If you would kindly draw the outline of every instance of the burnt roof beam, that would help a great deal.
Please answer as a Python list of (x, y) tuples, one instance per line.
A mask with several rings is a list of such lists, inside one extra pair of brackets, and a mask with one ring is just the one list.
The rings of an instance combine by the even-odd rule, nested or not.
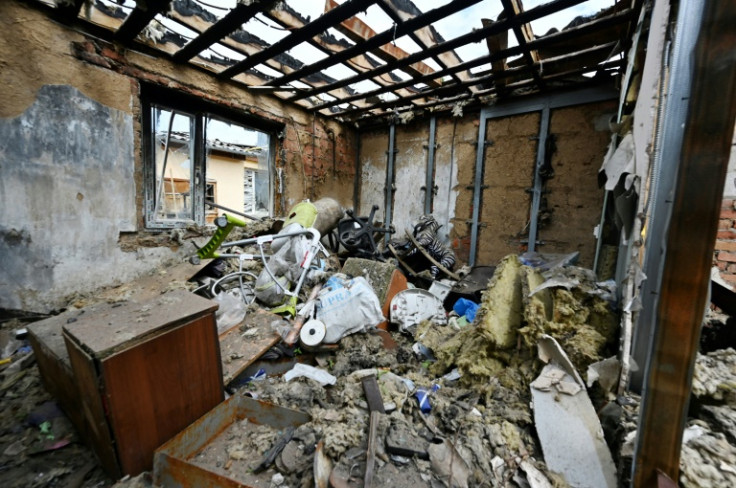
[(113, 36), (115, 40), (122, 43), (126, 43), (131, 41), (136, 38), (145, 27), (153, 20), (155, 16), (168, 8), (172, 0), (149, 0), (146, 2), (137, 2), (137, 5)]
[[(401, 16), (400, 10), (393, 0), (379, 0), (378, 4), (381, 8), (396, 24), (400, 24), (408, 20)], [(431, 37), (431, 33), (423, 32), (429, 28), (425, 27), (409, 34), (410, 38), (422, 49), (426, 49), (438, 43), (426, 38)], [(462, 60), (453, 52), (448, 52), (432, 57), (443, 70), (456, 65)], [(452, 73), (452, 78), (457, 82), (461, 81), (461, 77), (456, 73)], [(456, 62), (451, 62), (453, 61), (447, 58), (452, 55), (456, 58)]]
[[(429, 11), (423, 15), (410, 20), (387, 30), (367, 40), (331, 57), (326, 58), (284, 77), (273, 80), (268, 84), (283, 84), (300, 78), (374, 49), (408, 33), (430, 24), (480, 1), (481, 0), (455, 0), (448, 4)], [(417, 62), (429, 56), (418, 56), (412, 54), (393, 63), (362, 74), (352, 78), (360, 77), (359, 81), (391, 71), (396, 68)], [(340, 86), (344, 86), (354, 83), (352, 80)], [(579, 3), (585, 0), (573, 0)], [(332, 88), (320, 92), (328, 91)]]
[(201, 52), (205, 50), (225, 37), (230, 35), (242, 25), (247, 22), (257, 14), (265, 9), (270, 8), (274, 1), (266, 1), (264, 2), (254, 2), (250, 4), (239, 3), (222, 18), (197, 37), (192, 40), (180, 50), (174, 54), (173, 59), (178, 62), (184, 62), (189, 60)]
[[(536, 39), (529, 44), (529, 48), (541, 50), (553, 45), (561, 43), (629, 21), (633, 18), (633, 10), (629, 9), (615, 14), (592, 21), (570, 29), (565, 30)], [(520, 54), (521, 46), (514, 46), (495, 53), (479, 57), (443, 71), (437, 72), (431, 76), (444, 76), (448, 73), (471, 68)], [(388, 90), (384, 87), (372, 91), (354, 95), (336, 102), (328, 102), (314, 107), (320, 110), (344, 103), (382, 94)], [(426, 81), (422, 78), (404, 81), (393, 86), (402, 87)], [(477, 73), (476, 77), (486, 76), (489, 72)], [(431, 95), (432, 91), (427, 90), (424, 95)]]
[[(515, 19), (524, 11), (520, 0), (501, 0), (504, 10), (509, 18), (513, 20), (513, 30), (518, 43), (522, 48), (523, 52), (522, 55), (527, 65), (533, 67), (538, 60), (538, 56), (533, 55), (527, 44), (533, 40), (533, 35), (531, 31), (531, 26), (526, 22), (519, 22)], [(544, 90), (544, 83), (538, 71), (539, 70), (533, 69), (532, 74), (537, 85), (540, 90)]]
[[(446, 93), (456, 93), (460, 87), (480, 84), (494, 81), (498, 79), (511, 77), (531, 70), (535, 70), (535, 66), (525, 65), (515, 69), (506, 70), (501, 73), (493, 73), (456, 84), (446, 86), (433, 90), (431, 95), (439, 97)], [(589, 59), (592, 53), (603, 52), (603, 53), (610, 52), (611, 48), (615, 46), (618, 42), (614, 42), (600, 46), (597, 46), (554, 59), (545, 60), (548, 70), (554, 71), (554, 63), (560, 63), (569, 62), (577, 58), (582, 60)], [(421, 93), (395, 101), (388, 101), (378, 103), (363, 109), (356, 109), (335, 113), (334, 116), (347, 116), (379, 108), (388, 108), (402, 102), (408, 102), (413, 99), (429, 95), (426, 93)], [(594, 67), (588, 66), (582, 66), (578, 71), (585, 72), (600, 69), (600, 64)], [(520, 46), (515, 46), (506, 51), (515, 50), (518, 52)], [(560, 73), (554, 73), (550, 74), (550, 78)], [(509, 54), (497, 53), (497, 56), (504, 55), (504, 56)], [(314, 108), (317, 109), (323, 109), (322, 105)], [(418, 108), (422, 108), (421, 104)]]
[[(419, 105), (413, 108), (421, 110), (444, 104), (449, 104), (468, 99), (472, 96), (468, 94), (464, 94), (454, 97), (446, 98)], [(544, 79), (550, 81), (582, 74), (588, 72), (591, 68), (586, 67), (549, 75)], [(524, 65), (519, 67), (511, 69), (495, 76), (506, 77), (513, 76), (529, 70), (528, 66)], [(624, 60), (615, 60), (597, 65), (599, 70), (618, 68), (622, 66)], [(372, 113), (370, 116), (357, 119), (355, 118), (348, 118), (348, 120), (361, 121), (371, 121), (387, 115), (387, 113)], [(476, 92), (475, 97), (493, 95), (496, 91), (495, 87)], [(513, 88), (520, 88), (524, 86), (533, 84), (534, 80), (530, 78), (525, 80), (514, 83)], [(576, 85), (577, 89), (585, 86), (598, 83), (592, 79), (588, 81), (584, 81)], [(335, 113), (328, 116), (331, 117), (344, 117), (346, 113)], [(370, 108), (371, 110), (385, 108), (376, 105)], [(399, 113), (405, 112), (409, 108), (403, 108), (396, 111)], [(495, 75), (490, 74), (487, 78), (493, 78)], [(357, 111), (359, 113), (365, 113), (365, 109), (363, 112)]]
[[(421, 59), (424, 59), (440, 52), (445, 52), (460, 46), (479, 41), (488, 36), (496, 34), (504, 30), (509, 30), (513, 24), (510, 19), (506, 19), (490, 26), (475, 30), (467, 34), (455, 38), (404, 58), (391, 66), (385, 65), (370, 72), (357, 75), (319, 88), (309, 92), (309, 95), (328, 91), (350, 85), (371, 77), (376, 76)], [(515, 20), (519, 22), (529, 22), (581, 3), (587, 0), (556, 0), (521, 13)], [(447, 70), (456, 72), (466, 68), (469, 64), (463, 63)], [(288, 76), (269, 81), (268, 84), (280, 84), (284, 82), (284, 78), (291, 81)], [(289, 98), (288, 101), (294, 101), (308, 96), (303, 94)], [(431, 75), (436, 77), (448, 73), (444, 71)], [(424, 19), (429, 13), (415, 19), (414, 20)], [(299, 75), (302, 70), (298, 70), (291, 75)], [(436, 12), (444, 6), (429, 12)], [(321, 63), (314, 63), (310, 68), (315, 66)], [(446, 6), (453, 6), (454, 2)], [(451, 15), (449, 13), (442, 16)], [(408, 21), (405, 25), (413, 21)], [(392, 30), (386, 32), (392, 33)]]
[[(330, 27), (365, 10), (377, 0), (349, 0), (338, 7), (328, 12), (267, 48), (260, 52), (253, 55), (220, 73), (220, 77), (230, 78), (290, 49), (324, 31)], [(278, 83), (267, 83), (271, 85), (283, 85), (289, 83), (280, 78)], [(298, 78), (292, 78), (290, 81)]]

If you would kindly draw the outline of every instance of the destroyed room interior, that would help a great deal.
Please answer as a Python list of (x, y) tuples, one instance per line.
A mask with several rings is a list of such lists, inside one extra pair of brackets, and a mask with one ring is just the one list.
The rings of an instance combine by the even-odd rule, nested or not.
[(736, 1), (672, 0), (1, 0), (0, 16), (0, 320), (0, 487), (472, 488), (736, 487)]

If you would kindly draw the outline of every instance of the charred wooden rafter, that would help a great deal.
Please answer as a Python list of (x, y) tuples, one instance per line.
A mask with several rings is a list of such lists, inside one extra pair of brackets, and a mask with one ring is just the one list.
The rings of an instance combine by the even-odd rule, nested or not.
[[(538, 56), (533, 51), (528, 48), (528, 43), (534, 39), (529, 23), (514, 23), (512, 28), (518, 43), (522, 48), (522, 56), (527, 65), (531, 67), (539, 61)], [(514, 18), (524, 11), (521, 0), (501, 0), (505, 12), (508, 17)], [(532, 68), (532, 74), (540, 90), (544, 88), (543, 80), (538, 72)]]
[[(368, 8), (376, 0), (351, 0), (330, 11), (296, 31), (291, 33), (268, 48), (251, 56), (220, 74), (221, 77), (231, 77), (248, 69), (256, 66), (282, 52), (286, 51), (311, 38), (330, 27)], [(284, 85), (286, 82), (280, 82), (276, 85)]]
[[(400, 37), (409, 32), (430, 24), (480, 1), (481, 0), (456, 0), (449, 4), (432, 10), (419, 17), (413, 19), (379, 34), (364, 42), (331, 57), (312, 64), (303, 69), (274, 81), (273, 84), (280, 84), (291, 81), (323, 69), (374, 49), (379, 46), (392, 41), (396, 37)], [(421, 60), (429, 56), (417, 56), (413, 54), (397, 61), (394, 66), (385, 65), (377, 70), (357, 75), (351, 79), (360, 77), (360, 81), (391, 71), (399, 66), (403, 67)], [(325, 90), (320, 87), (320, 93), (331, 90), (331, 88)], [(340, 86), (346, 86), (355, 82), (351, 81)], [(580, 2), (585, 0), (575, 0)]]
[(128, 16), (121, 26), (116, 32), (114, 37), (118, 41), (124, 43), (132, 41), (150, 22), (158, 14), (162, 13), (170, 4), (172, 0), (149, 0), (146, 2), (139, 2), (132, 12)]
[[(618, 60), (601, 64), (588, 64), (586, 60), (598, 59), (601, 53), (609, 53), (613, 47), (615, 43), (611, 43), (603, 46), (598, 46), (555, 59), (545, 60), (545, 82), (550, 82), (562, 78), (581, 75), (593, 71), (604, 71), (621, 65), (622, 61)], [(460, 83), (460, 85), (480, 85), (493, 82), (498, 79), (512, 79), (506, 86), (510, 89), (533, 88), (536, 82), (528, 73), (536, 67), (524, 65), (498, 73), (493, 73)], [(428, 104), (417, 105), (414, 109), (423, 109), (427, 107), (444, 103), (453, 103), (468, 97), (456, 95), (462, 91), (455, 85), (440, 88), (432, 91), (432, 96), (440, 99)], [(409, 102), (413, 97), (406, 97), (400, 100), (380, 102), (371, 106), (366, 110), (393, 109)], [(353, 109), (334, 114), (334, 116), (352, 119), (365, 113), (366, 109), (358, 110)], [(487, 96), (496, 94), (496, 87), (479, 91), (474, 95), (481, 96)], [(570, 66), (578, 66), (580, 62), (584, 66), (572, 68)], [(441, 98), (444, 94), (449, 98)]]
[[(629, 9), (610, 16), (598, 19), (576, 27), (558, 32), (536, 39), (528, 44), (527, 48), (543, 51), (548, 50), (555, 53), (554, 47), (565, 42), (629, 22), (633, 17), (633, 12)], [(401, 88), (422, 82), (426, 83), (427, 79), (431, 77), (443, 77), (458, 71), (471, 69), (471, 68), (521, 54), (521, 46), (515, 46), (501, 51), (474, 59), (445, 70), (439, 71), (427, 76), (405, 81), (394, 85), (395, 88)], [(350, 102), (363, 98), (374, 97), (386, 92), (386, 89), (381, 88), (346, 98), (336, 103), (328, 102), (318, 106), (319, 109), (327, 108), (339, 103)], [(490, 72), (484, 72), (476, 75), (476, 79), (486, 75)], [(428, 90), (423, 93), (427, 96), (432, 95), (432, 91)], [(343, 85), (343, 80), (333, 85), (338, 86)], [(503, 26), (498, 29), (503, 30)]]
[(239, 28), (258, 13), (266, 9), (271, 7), (275, 0), (271, 1), (256, 2), (249, 4), (239, 3), (221, 19), (200, 35), (187, 44), (187, 45), (173, 56), (174, 60), (180, 62), (187, 61), (202, 51), (208, 48), (224, 37), (229, 35)]
[[(379, 6), (397, 25), (417, 16), (421, 15), (421, 11), (410, 1), (404, 0), (379, 0)], [(410, 38), (423, 50), (446, 41), (444, 39), (431, 24), (409, 33)], [(463, 62), (454, 51), (450, 50), (432, 57), (443, 70), (455, 66)], [(452, 78), (457, 82), (467, 79), (471, 74), (461, 71), (451, 74)]]

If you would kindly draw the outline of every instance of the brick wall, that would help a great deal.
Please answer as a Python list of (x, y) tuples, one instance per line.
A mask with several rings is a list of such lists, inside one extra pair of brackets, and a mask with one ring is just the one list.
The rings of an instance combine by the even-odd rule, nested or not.
[(724, 199), (722, 203), (719, 226), (715, 245), (714, 260), (714, 265), (718, 267), (722, 278), (736, 287), (736, 200), (732, 199)]

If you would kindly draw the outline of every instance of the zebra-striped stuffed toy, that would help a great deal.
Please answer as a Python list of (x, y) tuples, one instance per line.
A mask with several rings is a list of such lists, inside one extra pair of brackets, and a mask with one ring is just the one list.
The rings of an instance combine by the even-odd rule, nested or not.
[[(413, 229), (413, 235), (417, 241), (436, 261), (449, 270), (451, 271), (456, 261), (455, 253), (438, 239), (437, 233), (440, 227), (439, 223), (430, 215), (424, 215), (419, 218)], [(397, 249), (409, 249), (404, 256), (411, 257), (419, 252), (417, 248), (411, 245), (410, 241), (406, 240), (398, 243)], [(436, 278), (439, 272), (439, 268), (433, 264), (430, 267), (431, 277)]]

